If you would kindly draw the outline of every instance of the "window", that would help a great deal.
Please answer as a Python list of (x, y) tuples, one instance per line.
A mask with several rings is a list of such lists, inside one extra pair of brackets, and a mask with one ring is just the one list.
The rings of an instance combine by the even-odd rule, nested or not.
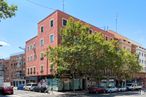
[(41, 66), (40, 71), (40, 73), (43, 73), (44, 72), (44, 68), (45, 67)]
[(44, 58), (44, 53), (41, 52), (40, 55), (40, 60), (43, 60)]
[(33, 49), (37, 48), (36, 47), (36, 44), (34, 42)]
[(54, 42), (54, 35), (52, 33), (50, 36), (50, 41), (51, 43)]
[(50, 27), (53, 27), (54, 25), (54, 21), (52, 20), (50, 20)]
[(33, 71), (34, 75), (36, 72), (35, 67), (33, 68), (34, 70), (33, 69), (34, 73)]
[(108, 37), (106, 37), (106, 40), (108, 40)]
[(41, 32), (44, 32), (44, 28), (45, 27), (41, 26)]
[(29, 51), (29, 45), (27, 48), (27, 51)]
[(28, 69), (28, 76), (29, 74), (29, 67)]
[(31, 56), (30, 56), (30, 60), (31, 62), (33, 57)]
[(29, 56), (28, 58), (28, 63), (29, 61)]
[(40, 46), (43, 46), (44, 44), (44, 40), (42, 38), (40, 41)]
[(32, 68), (30, 68), (30, 74), (32, 74)]
[(139, 63), (141, 63), (141, 59), (139, 59)]
[(36, 54), (34, 54), (34, 60), (38, 59), (37, 58)]
[(67, 20), (66, 19), (62, 19), (62, 26), (66, 26), (67, 24)]
[(91, 29), (89, 29), (89, 34), (92, 34), (93, 30)]
[(33, 47), (31, 46), (33, 45), (30, 45), (30, 49), (31, 51)]
[(139, 57), (141, 54), (141, 52), (139, 52)]

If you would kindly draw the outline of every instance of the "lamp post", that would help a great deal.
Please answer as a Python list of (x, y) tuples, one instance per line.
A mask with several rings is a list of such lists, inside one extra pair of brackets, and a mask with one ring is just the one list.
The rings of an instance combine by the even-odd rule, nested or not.
[(19, 49), (23, 50), (25, 53), (25, 48), (19, 47)]

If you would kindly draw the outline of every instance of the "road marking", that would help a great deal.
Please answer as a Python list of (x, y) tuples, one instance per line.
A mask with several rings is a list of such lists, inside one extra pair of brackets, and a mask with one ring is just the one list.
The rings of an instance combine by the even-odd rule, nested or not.
[(7, 97), (20, 97), (22, 96), (14, 95), (7, 95)]

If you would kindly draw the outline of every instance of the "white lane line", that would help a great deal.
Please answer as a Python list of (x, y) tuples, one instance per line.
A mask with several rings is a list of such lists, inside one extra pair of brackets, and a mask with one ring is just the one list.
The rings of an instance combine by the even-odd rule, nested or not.
[(9, 95), (6, 97), (20, 97), (22, 96), (14, 95)]

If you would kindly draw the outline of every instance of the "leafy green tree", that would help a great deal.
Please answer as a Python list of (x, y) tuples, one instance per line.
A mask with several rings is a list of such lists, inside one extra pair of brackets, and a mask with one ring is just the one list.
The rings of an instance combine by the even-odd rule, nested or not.
[(17, 10), (17, 6), (15, 5), (7, 5), (9, 4), (5, 1), (7, 0), (0, 0), (0, 20), (3, 19), (12, 18), (10, 17), (15, 16), (15, 11)]
[(86, 25), (79, 21), (75, 21), (75, 20), (71, 18), (65, 27), (61, 29), (60, 33), (59, 33), (62, 40), (61, 44), (59, 44), (59, 46), (53, 48), (49, 47), (49, 51), (47, 54), (52, 64), (52, 67), (55, 66), (59, 67), (55, 70), (55, 73), (62, 74), (66, 74), (71, 75), (73, 79), (77, 76), (84, 77), (92, 77), (97, 79), (108, 78), (112, 77), (117, 78), (124, 79), (128, 77), (134, 73), (140, 71), (141, 68), (135, 55), (134, 55), (129, 52), (122, 49), (118, 48), (118, 42), (113, 40), (107, 41), (104, 38), (102, 32), (96, 32), (90, 33), (90, 26)]

